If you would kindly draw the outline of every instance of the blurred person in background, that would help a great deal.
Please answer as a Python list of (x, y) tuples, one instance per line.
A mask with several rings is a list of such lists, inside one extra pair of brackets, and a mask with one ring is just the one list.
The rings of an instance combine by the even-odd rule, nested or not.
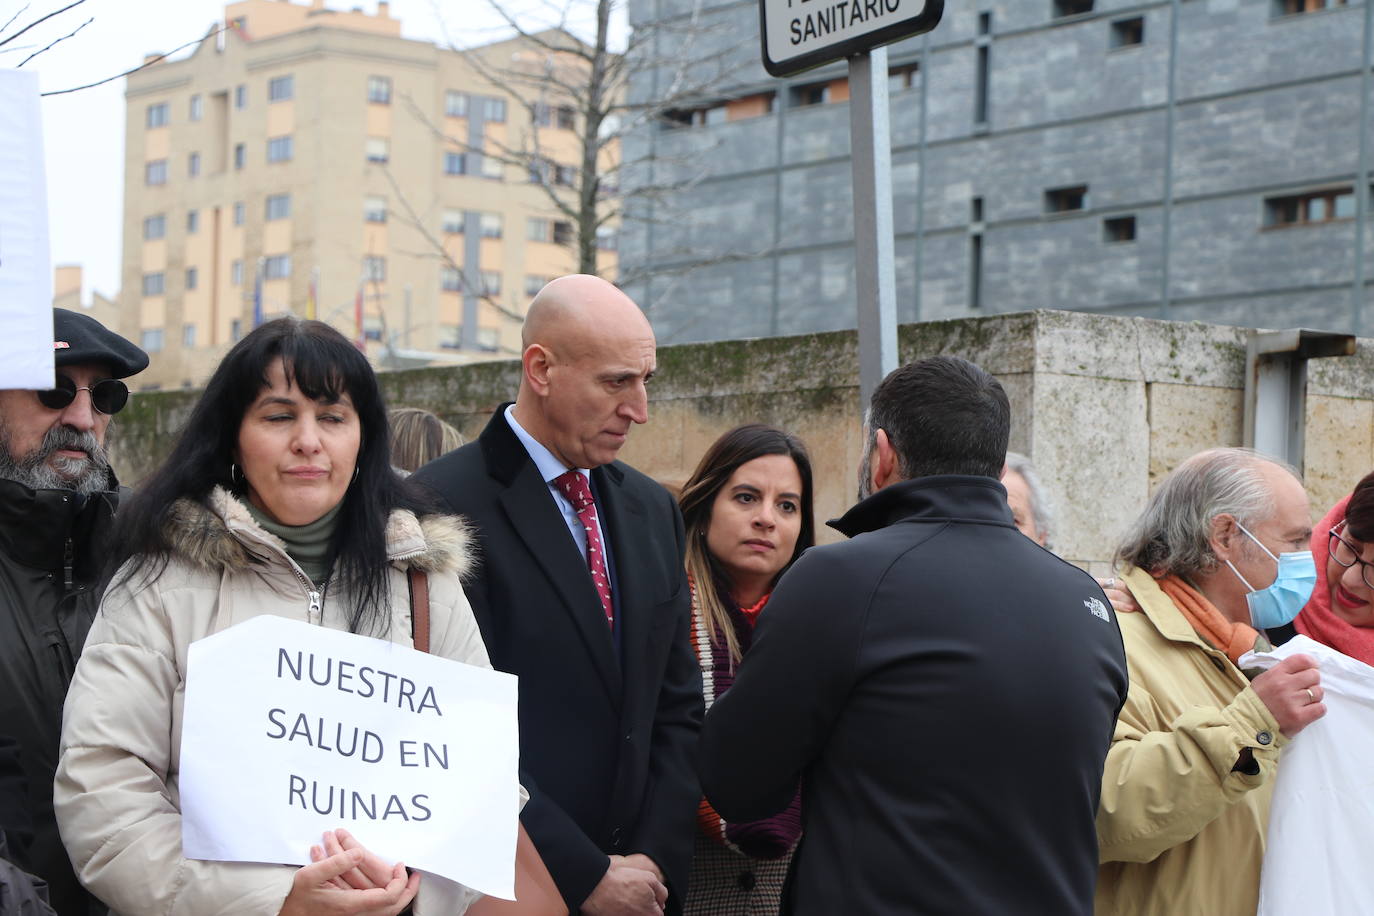
[(463, 445), (463, 438), (457, 429), (428, 410), (411, 407), (398, 407), (390, 410), (388, 414), (391, 429), (392, 445), (392, 466), (406, 473), (412, 473), (426, 463)]
[(1008, 451), (1001, 480), (1006, 490), (1015, 525), (1025, 535), (1047, 549), (1052, 549), (1052, 531), (1053, 509), (1051, 502), (1030, 459), (1023, 454)]
[(16, 741), (24, 774), (31, 831), (23, 843), (10, 843), (9, 854), (19, 866), (48, 882), (52, 904), (63, 915), (104, 912), (79, 884), (61, 841), (52, 808), (52, 782), (57, 764), (64, 698), (97, 608), (99, 573), (108, 556), (107, 536), (124, 493), (111, 469), (105, 443), (113, 415), (124, 409), (129, 393), (124, 379), (147, 368), (148, 354), (87, 315), (64, 309), (53, 309), (55, 386), (41, 391), (11, 389), (0, 391), (0, 728)]
[[(779, 578), (814, 541), (812, 467), (804, 444), (796, 437), (770, 426), (749, 424), (728, 431), (709, 448), (683, 488), (679, 502), (687, 535), (686, 564), (692, 597), (693, 644), (702, 669), (704, 697), (707, 709), (732, 686), (736, 668), (752, 643), (754, 630)], [(702, 798), (685, 912), (689, 916), (769, 916), (778, 912), (783, 883), (801, 829), (799, 796), (795, 794), (785, 810), (767, 819), (738, 823), (726, 821)]]

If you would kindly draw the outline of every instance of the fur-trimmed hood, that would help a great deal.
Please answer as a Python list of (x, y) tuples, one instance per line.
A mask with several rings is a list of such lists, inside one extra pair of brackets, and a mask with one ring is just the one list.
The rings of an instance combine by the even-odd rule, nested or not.
[[(164, 527), (167, 537), (177, 556), (191, 565), (214, 570), (247, 568), (259, 562), (257, 546), (266, 545), (285, 553), (285, 543), (258, 525), (244, 504), (225, 489), (216, 486), (205, 503), (190, 499), (179, 499), (169, 511)], [(431, 573), (450, 572), (464, 578), (473, 567), (474, 538), (466, 521), (457, 516), (441, 515), (417, 516), (407, 510), (396, 510), (389, 517), (386, 533), (387, 552), (389, 560)]]

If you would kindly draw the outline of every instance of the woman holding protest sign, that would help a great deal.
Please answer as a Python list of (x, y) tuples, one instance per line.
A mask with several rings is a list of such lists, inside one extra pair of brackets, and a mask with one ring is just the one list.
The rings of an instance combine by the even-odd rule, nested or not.
[(413, 904), (417, 913), (461, 913), (477, 895), (458, 884), (381, 861), (345, 831), (327, 833), (306, 867), (192, 860), (183, 856), (179, 782), (183, 707), (189, 644), (259, 615), (276, 615), (411, 646), (417, 621), (433, 654), (488, 668), (487, 654), (458, 578), (469, 562), (469, 537), (459, 519), (434, 514), (390, 467), (386, 409), (372, 369), (355, 346), (326, 324), (287, 318), (261, 325), (232, 348), (209, 382), (167, 460), (153, 473), (120, 517), (102, 605), (68, 695), (55, 806), (64, 841), (83, 883), (115, 910), (127, 913), (396, 914)]

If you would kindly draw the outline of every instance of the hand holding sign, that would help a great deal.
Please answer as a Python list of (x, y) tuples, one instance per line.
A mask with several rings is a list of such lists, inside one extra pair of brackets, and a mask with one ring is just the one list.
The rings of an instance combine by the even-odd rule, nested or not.
[(302, 868), (296, 874), (291, 889), (278, 916), (318, 916), (322, 914), (345, 914), (351, 916), (395, 916), (410, 904), (418, 890), (420, 877), (417, 873), (407, 877), (405, 867), (399, 863), (394, 867), (390, 881), (385, 886), (359, 890), (345, 886), (341, 888), (335, 883), (343, 875), (358, 868), (369, 854), (361, 847), (355, 847), (320, 860)]

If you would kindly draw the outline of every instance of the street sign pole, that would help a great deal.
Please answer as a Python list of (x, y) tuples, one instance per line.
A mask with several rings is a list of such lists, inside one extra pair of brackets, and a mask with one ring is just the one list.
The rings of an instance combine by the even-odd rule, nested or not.
[(866, 410), (876, 387), (886, 375), (898, 366), (895, 296), (894, 236), (893, 227), (887, 48), (879, 47), (849, 57), (849, 73), (856, 287), (861, 406)]

